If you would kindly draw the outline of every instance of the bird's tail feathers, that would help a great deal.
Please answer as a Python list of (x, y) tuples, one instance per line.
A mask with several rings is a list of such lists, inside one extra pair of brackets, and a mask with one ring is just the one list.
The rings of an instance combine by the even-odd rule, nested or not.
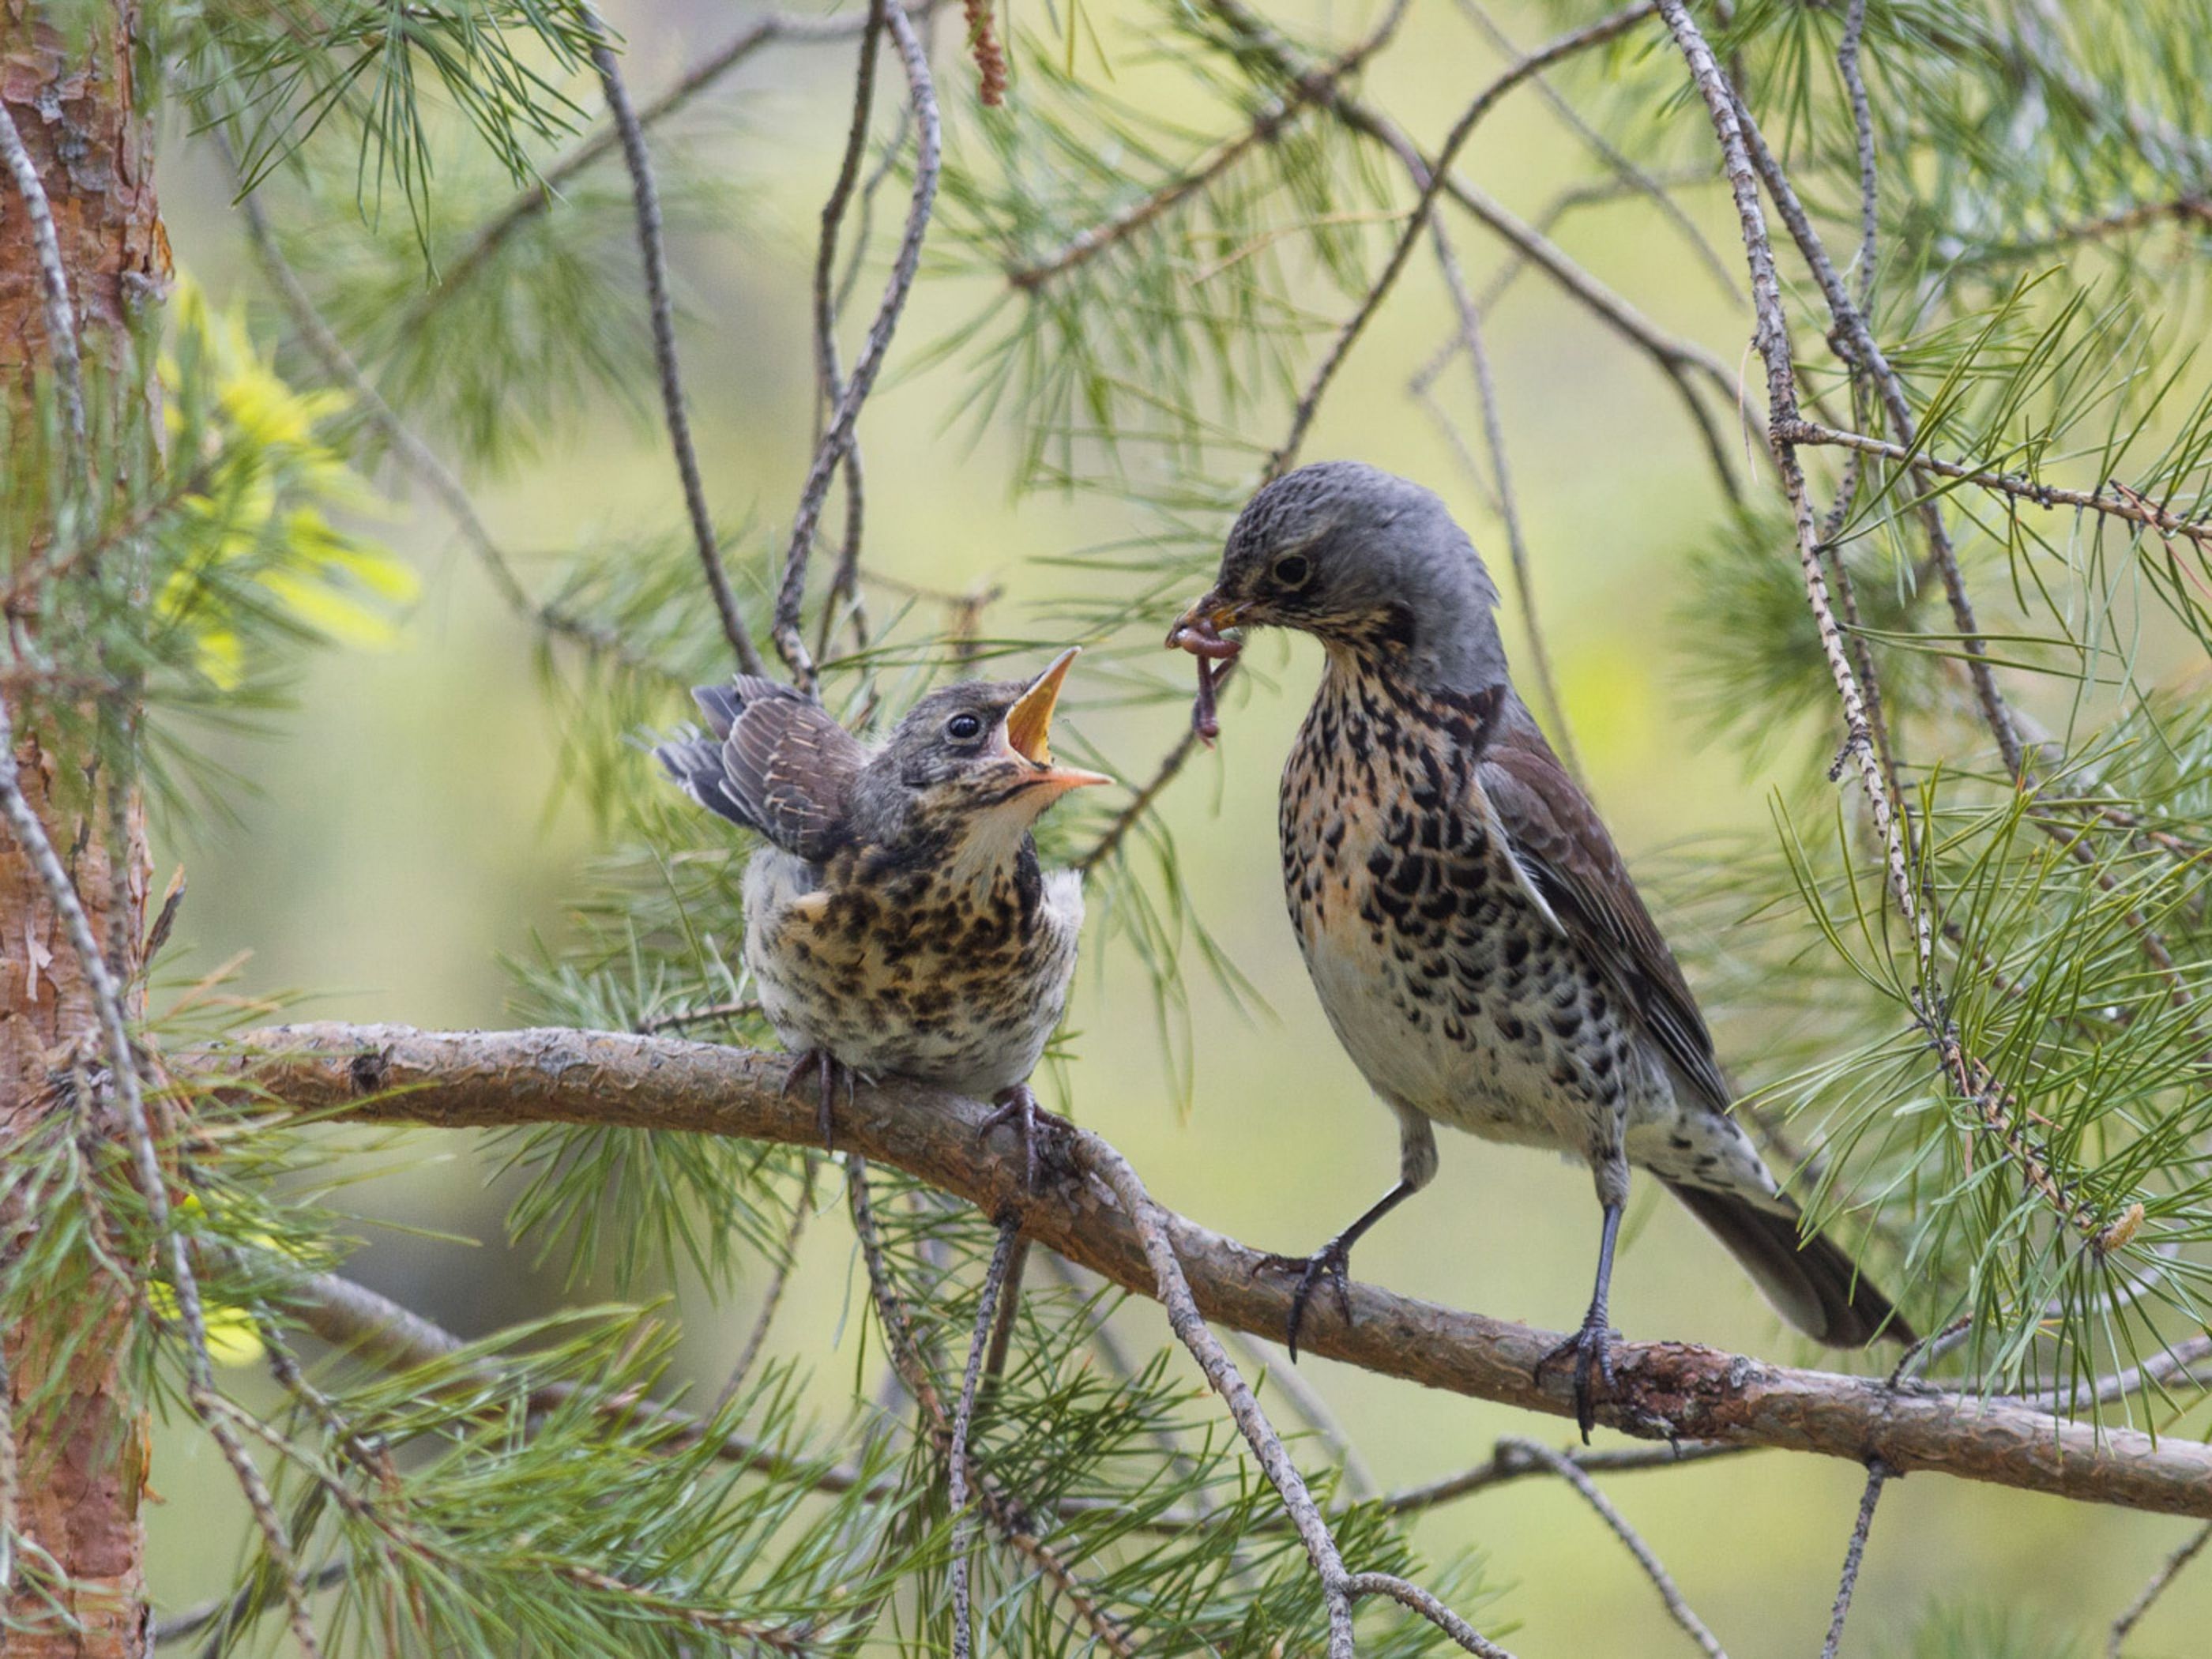
[(1765, 1207), (1747, 1198), (1668, 1181), (1666, 1185), (1739, 1261), (1778, 1312), (1799, 1330), (1831, 1346), (1861, 1348), (1881, 1338), (1909, 1344), (1916, 1339), (1911, 1327), (1841, 1248), (1823, 1235), (1801, 1236), (1796, 1207), (1784, 1198), (1784, 1209)]
[[(694, 736), (678, 738), (658, 745), (653, 751), (671, 779), (699, 805), (738, 825), (757, 833), (762, 829), (745, 811), (729, 787), (722, 742), (717, 738)], [(703, 708), (708, 702), (702, 694), (700, 699)]]

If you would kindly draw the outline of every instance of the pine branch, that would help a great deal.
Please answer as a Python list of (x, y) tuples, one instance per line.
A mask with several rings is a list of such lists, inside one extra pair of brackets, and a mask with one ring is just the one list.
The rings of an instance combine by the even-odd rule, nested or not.
[[(663, 1039), (557, 1030), (498, 1033), (434, 1033), (403, 1027), (325, 1024), (274, 1028), (227, 1044), (171, 1054), (172, 1071), (237, 1097), (366, 1121), (462, 1127), (555, 1121), (689, 1131), (811, 1146), (817, 1133), (812, 1105), (782, 1093), (787, 1058)], [(1900, 1474), (1922, 1470), (2125, 1507), (2212, 1518), (2212, 1448), (2062, 1419), (2007, 1401), (1778, 1366), (1691, 1345), (1626, 1344), (1619, 1352), (1620, 1395), (1600, 1405), (1599, 1419), (1632, 1435), (1779, 1447), (1861, 1462), (1874, 1451)], [(841, 1138), (853, 1148), (994, 1213), (1019, 1206), (1025, 1235), (1130, 1290), (1152, 1296), (1158, 1280), (1133, 1224), (1097, 1188), (1070, 1179), (1065, 1147), (1046, 1146), (1040, 1189), (1025, 1190), (1024, 1158), (1003, 1136), (1000, 1151), (976, 1140), (988, 1106), (891, 1080), (860, 1088), (840, 1118)], [(1533, 1371), (1556, 1334), (1355, 1285), (1349, 1324), (1327, 1304), (1309, 1311), (1306, 1337), (1315, 1352), (1376, 1372), (1561, 1417), (1573, 1414), (1571, 1385), (1554, 1371), (1540, 1382)], [(1259, 1253), (1172, 1215), (1164, 1224), (1204, 1318), (1273, 1338), (1284, 1328), (1292, 1286)]]
[(1969, 483), (1989, 491), (2050, 510), (2069, 507), (2141, 525), (2163, 534), (2183, 536), (2201, 547), (2212, 547), (2212, 520), (2181, 515), (2114, 479), (2100, 490), (2089, 491), (2045, 483), (2025, 474), (1990, 471), (1929, 455), (1905, 445), (1794, 417), (1778, 424), (1776, 435), (1792, 444), (1834, 447), (1911, 466), (1940, 477)]

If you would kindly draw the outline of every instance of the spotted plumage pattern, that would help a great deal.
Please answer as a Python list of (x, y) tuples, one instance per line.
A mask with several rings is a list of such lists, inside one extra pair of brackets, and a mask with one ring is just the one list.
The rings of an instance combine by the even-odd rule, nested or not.
[(880, 748), (871, 751), (811, 700), (780, 683), (748, 677), (694, 694), (711, 731), (663, 744), (655, 751), (668, 775), (703, 806), (763, 837), (745, 871), (744, 962), (767, 1018), (804, 1066), (820, 1062), (826, 1139), (836, 1071), (904, 1077), (1004, 1103), (1027, 1125), (1035, 1107), (1025, 1085), (1065, 1011), (1085, 908), (1078, 875), (1042, 868), (1030, 830), (1038, 815), (1068, 789), (1109, 780), (1050, 762), (1046, 732), (1072, 650), (1032, 682), (966, 682), (923, 699)]
[(1595, 811), (1558, 761), (1512, 685), (1493, 619), (1496, 589), (1469, 541), (1431, 493), (1373, 468), (1335, 462), (1302, 469), (1261, 491), (1231, 531), (1214, 588), (1188, 613), (1177, 632), (1218, 655), (1219, 628), (1277, 625), (1314, 634), (1326, 648), (1322, 683), (1284, 771), (1279, 829), (1286, 897), (1300, 947), (1332, 1030), (1401, 1127), (1401, 1182), (1302, 1269), (1291, 1341), (1316, 1287), (1341, 1279), (1352, 1242), (1435, 1173), (1434, 1124), (1583, 1158), (1592, 1169), (1603, 1216), (1597, 1289), (1581, 1334), (1568, 1342), (1586, 1432), (1593, 1373), (1608, 1375), (1607, 1304), (1613, 1245), (1632, 1164), (1652, 1170), (1730, 1249), (1784, 1316), (1812, 1336), (1844, 1346), (1909, 1334), (1887, 1302), (1829, 1239), (1799, 1237), (1798, 1213), (1729, 1111), (1732, 1094), (1693, 997)]

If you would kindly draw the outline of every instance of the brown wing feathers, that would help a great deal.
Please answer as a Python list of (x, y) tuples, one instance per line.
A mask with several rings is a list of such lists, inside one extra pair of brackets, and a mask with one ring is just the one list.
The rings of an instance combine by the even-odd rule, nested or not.
[(1478, 777), (1522, 862), (1565, 927), (1583, 934), (1590, 958), (1607, 965), (1631, 1006), (1712, 1110), (1726, 1111), (1733, 1094), (1716, 1060), (1709, 1033), (1686, 983), (1596, 812), (1533, 726), (1513, 721), (1506, 723), (1487, 747)]
[(768, 679), (739, 676), (727, 686), (698, 687), (693, 694), (716, 739), (691, 738), (661, 745), (654, 751), (671, 776), (702, 805), (803, 858), (817, 862), (832, 854), (844, 840), (850, 788), (866, 760), (866, 750), (823, 708), (792, 688)]

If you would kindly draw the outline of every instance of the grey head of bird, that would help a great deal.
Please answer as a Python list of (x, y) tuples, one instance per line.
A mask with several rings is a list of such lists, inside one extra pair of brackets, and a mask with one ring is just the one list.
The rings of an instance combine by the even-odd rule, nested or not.
[(1307, 465), (1263, 487), (1241, 513), (1228, 535), (1214, 586), (1184, 614), (1169, 641), (1201, 655), (1229, 656), (1220, 629), (1279, 626), (1313, 634), (1332, 650), (1387, 663), (1420, 684), (1471, 694), (1508, 681), (1507, 662), (1493, 617), (1498, 593), (1480, 556), (1437, 495), (1407, 479), (1361, 463), (1338, 461)]
[(1049, 752), (1050, 724), (1062, 684), (1078, 651), (1063, 652), (1042, 673), (1027, 681), (967, 681), (934, 691), (913, 707), (855, 779), (851, 800), (851, 826), (859, 840), (981, 871), (1014, 855), (1039, 816), (1071, 789), (1113, 782), (1106, 775), (1058, 764)]

